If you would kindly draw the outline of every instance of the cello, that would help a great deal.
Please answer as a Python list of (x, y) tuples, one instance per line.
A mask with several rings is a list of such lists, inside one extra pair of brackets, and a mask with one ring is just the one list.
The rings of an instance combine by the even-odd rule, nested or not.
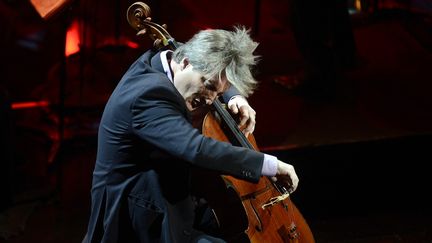
[[(200, 194), (207, 200), (214, 214), (219, 230), (216, 235), (230, 242), (243, 242), (262, 243), (266, 242), (311, 243), (315, 242), (313, 235), (307, 223), (300, 212), (291, 200), (289, 191), (282, 185), (264, 176), (256, 184), (225, 175), (218, 175), (219, 181), (209, 183), (208, 187)], [(220, 141), (229, 142), (236, 146), (240, 146), (259, 151), (252, 133), (246, 138), (235, 120), (217, 98), (212, 105), (214, 109), (203, 117), (201, 129), (202, 134)], [(154, 42), (155, 47), (160, 48), (177, 49), (177, 44), (164, 27), (151, 21), (149, 6), (141, 2), (136, 2), (127, 9), (127, 19), (130, 25), (137, 30), (137, 35), (148, 34)], [(236, 213), (242, 213), (236, 217), (232, 217), (233, 208)], [(219, 192), (224, 195), (233, 197), (223, 197)], [(212, 192), (205, 195), (204, 191)], [(232, 209), (228, 214), (227, 209)], [(236, 227), (228, 227), (233, 225)]]

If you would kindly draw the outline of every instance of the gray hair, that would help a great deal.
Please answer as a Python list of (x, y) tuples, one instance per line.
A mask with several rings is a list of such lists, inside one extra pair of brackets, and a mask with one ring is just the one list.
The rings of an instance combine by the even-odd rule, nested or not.
[(217, 77), (220, 79), (224, 74), (231, 85), (232, 85), (245, 97), (252, 93), (257, 83), (251, 72), (252, 67), (256, 65), (259, 56), (253, 54), (259, 43), (253, 41), (249, 34), (250, 30), (245, 29), (245, 27), (235, 27), (233, 31), (217, 29), (202, 30), (193, 36), (189, 41), (182, 45), (174, 51), (173, 58), (176, 62), (180, 63), (183, 58), (187, 58), (195, 70), (200, 72), (209, 77)]

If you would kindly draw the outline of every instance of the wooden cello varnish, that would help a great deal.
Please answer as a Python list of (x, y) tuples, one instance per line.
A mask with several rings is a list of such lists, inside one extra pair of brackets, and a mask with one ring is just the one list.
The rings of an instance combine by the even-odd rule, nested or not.
[[(292, 201), (287, 196), (285, 199), (263, 208), (272, 198), (277, 198), (282, 196), (270, 179), (266, 177), (262, 177), (257, 184), (237, 179), (231, 176), (222, 175), (227, 186), (232, 187), (237, 193), (244, 208), (248, 221), (248, 225), (245, 231), (251, 243), (264, 243), (269, 242), (274, 243), (283, 242), (314, 243), (315, 241), (312, 233), (305, 219)], [(203, 124), (202, 133), (207, 136), (223, 141), (231, 142), (227, 135), (225, 129), (222, 128), (221, 123), (212, 113), (208, 113), (204, 119)], [(258, 151), (258, 148), (254, 137), (250, 134), (247, 139), (253, 148)], [(218, 212), (215, 212), (217, 218)]]

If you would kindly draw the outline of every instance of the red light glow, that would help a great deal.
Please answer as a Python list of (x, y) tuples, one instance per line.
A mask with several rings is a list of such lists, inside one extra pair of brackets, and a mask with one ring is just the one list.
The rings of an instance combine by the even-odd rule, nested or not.
[(67, 31), (66, 37), (65, 54), (66, 57), (76, 53), (79, 52), (80, 48), (80, 46), (79, 48), (80, 43), (79, 24), (77, 20), (74, 20)]
[(45, 107), (49, 106), (49, 102), (47, 101), (34, 101), (30, 102), (16, 102), (11, 104), (11, 106), (13, 110), (22, 109), (32, 108), (41, 107)]

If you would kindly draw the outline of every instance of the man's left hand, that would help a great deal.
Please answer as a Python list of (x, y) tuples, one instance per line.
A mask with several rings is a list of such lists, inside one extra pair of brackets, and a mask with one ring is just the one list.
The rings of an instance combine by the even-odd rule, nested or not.
[(251, 107), (245, 98), (241, 96), (234, 96), (234, 97), (230, 99), (228, 103), (228, 107), (231, 111), (231, 112), (235, 114), (239, 114), (240, 121), (239, 124), (240, 127), (244, 127), (243, 132), (244, 133), (246, 137), (254, 131), (256, 122), (256, 114), (255, 110)]

